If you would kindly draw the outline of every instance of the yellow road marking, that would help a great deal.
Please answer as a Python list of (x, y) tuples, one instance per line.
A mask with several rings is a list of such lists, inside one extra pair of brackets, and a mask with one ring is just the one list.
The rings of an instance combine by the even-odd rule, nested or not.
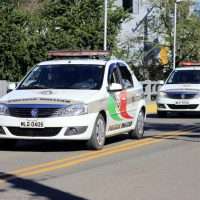
[(71, 157), (62, 159), (33, 166), (17, 170), (9, 173), (12, 176), (4, 178), (2, 177), (4, 176), (0, 176), (2, 179), (1, 183), (4, 183), (9, 180), (14, 179), (16, 178), (14, 177), (24, 177), (31, 176), (47, 172), (54, 171), (58, 169), (67, 168), (84, 162), (102, 157), (108, 156), (113, 154), (122, 152), (148, 145), (160, 142), (166, 139), (173, 138), (179, 135), (184, 135), (190, 133), (189, 131), (194, 130), (199, 128), (187, 128), (189, 129), (185, 129), (178, 131), (169, 132), (161, 135), (157, 135), (153, 138), (149, 138), (145, 139), (135, 142), (130, 142), (109, 148), (106, 148), (100, 151), (91, 152), (82, 154), (83, 155), (75, 156)]
[[(63, 159), (52, 161), (45, 163), (35, 165), (21, 169), (12, 172), (16, 174), (21, 173), (28, 171), (46, 167), (57, 164), (60, 164), (64, 162), (70, 161), (76, 159), (81, 159), (79, 158), (85, 157), (102, 153), (109, 151), (111, 151), (116, 148), (119, 149), (119, 148), (131, 145), (138, 144), (148, 141), (155, 140), (154, 138), (146, 138), (148, 139), (144, 139), (137, 141), (131, 141), (124, 144), (119, 145), (112, 147), (104, 148), (104, 149), (100, 151), (96, 151), (85, 153), (80, 155), (76, 155), (71, 157), (68, 157)], [(178, 132), (179, 135), (181, 133), (178, 131), (172, 131), (174, 132), (169, 132), (161, 135), (155, 135), (154, 137), (157, 139), (161, 137), (165, 137), (169, 135), (169, 133), (172, 135), (174, 135), (174, 133)], [(193, 129), (194, 128), (186, 128), (188, 129), (184, 129), (181, 131), (185, 131)], [(0, 177), (1, 179), (1, 175)]]

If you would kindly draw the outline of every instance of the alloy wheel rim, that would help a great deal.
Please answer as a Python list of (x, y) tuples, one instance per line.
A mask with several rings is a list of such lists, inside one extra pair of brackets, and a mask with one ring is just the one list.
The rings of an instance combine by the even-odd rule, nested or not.
[(103, 120), (101, 119), (100, 118), (97, 122), (96, 129), (96, 133), (97, 141), (99, 145), (103, 145), (104, 144), (105, 136), (105, 125)]
[(142, 112), (141, 111), (138, 117), (138, 131), (139, 135), (143, 135), (144, 131), (144, 117)]

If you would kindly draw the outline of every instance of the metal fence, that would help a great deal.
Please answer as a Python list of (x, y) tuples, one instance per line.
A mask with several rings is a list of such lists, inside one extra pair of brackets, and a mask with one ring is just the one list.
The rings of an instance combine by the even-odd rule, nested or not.
[[(152, 101), (154, 101), (157, 95), (157, 93), (160, 87), (163, 85), (163, 81), (153, 81), (147, 80), (142, 82), (141, 82), (143, 86), (144, 91), (147, 102)], [(15, 84), (13, 83), (12, 83), (5, 81), (0, 80), (0, 97), (7, 93), (10, 84)]]
[(0, 80), (0, 97), (4, 95), (4, 93), (5, 95), (8, 89), (8, 85), (9, 85), (7, 81), (3, 80)]
[(158, 92), (160, 88), (164, 83), (162, 80), (158, 81), (155, 81), (148, 80), (141, 82), (142, 83), (144, 92), (146, 99), (147, 102), (154, 101), (156, 98)]

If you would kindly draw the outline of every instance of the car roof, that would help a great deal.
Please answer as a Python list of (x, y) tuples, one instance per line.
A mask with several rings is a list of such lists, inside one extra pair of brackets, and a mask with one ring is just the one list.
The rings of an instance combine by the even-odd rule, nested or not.
[(51, 65), (66, 64), (91, 64), (104, 65), (108, 62), (104, 60), (94, 59), (63, 59), (61, 60), (55, 60), (45, 61), (38, 64), (41, 65)]
[(63, 59), (59, 60), (52, 60), (41, 62), (37, 65), (43, 66), (41, 65), (54, 65), (71, 64), (80, 64), (84, 65), (84, 64), (88, 65), (86, 64), (97, 65), (106, 65), (109, 61), (109, 63), (113, 63), (120, 62), (125, 63), (124, 61), (115, 59), (108, 60), (98, 59)]

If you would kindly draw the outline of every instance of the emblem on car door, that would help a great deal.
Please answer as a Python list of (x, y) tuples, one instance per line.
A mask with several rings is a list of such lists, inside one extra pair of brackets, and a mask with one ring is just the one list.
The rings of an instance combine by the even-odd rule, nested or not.
[(118, 121), (122, 121), (124, 119), (133, 119), (134, 117), (129, 114), (127, 110), (127, 91), (124, 91), (120, 92), (119, 96), (120, 100), (118, 105), (117, 101), (116, 94), (111, 94), (108, 101), (108, 110), (110, 115), (114, 120)]

